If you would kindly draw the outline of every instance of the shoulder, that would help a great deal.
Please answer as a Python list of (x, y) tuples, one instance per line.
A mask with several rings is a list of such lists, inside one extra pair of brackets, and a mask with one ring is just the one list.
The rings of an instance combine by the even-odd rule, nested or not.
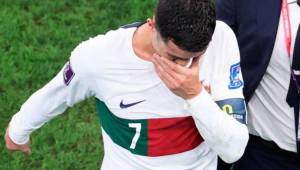
[(216, 27), (212, 38), (212, 42), (214, 43), (223, 44), (226, 40), (227, 42), (230, 41), (234, 41), (235, 43), (236, 39), (235, 35), (233, 31), (225, 22), (217, 20), (216, 23)]
[(226, 61), (231, 60), (232, 56), (234, 58), (238, 58), (239, 60), (239, 50), (237, 40), (235, 35), (231, 28), (225, 23), (221, 21), (217, 21), (215, 30), (211, 41), (207, 50), (207, 54), (213, 61), (215, 57), (219, 62), (223, 60), (226, 64)]
[(128, 42), (132, 35), (131, 36), (132, 29), (118, 28), (120, 29), (109, 31), (105, 34), (99, 35), (82, 42), (71, 52), (70, 62), (75, 70), (76, 71), (82, 74), (89, 74), (94, 72), (99, 73), (104, 66), (114, 62), (112, 59), (114, 59), (113, 56), (116, 56), (116, 53), (121, 52), (124, 47), (125, 42)]
[(74, 55), (74, 57), (82, 55), (91, 57), (96, 55), (101, 52), (102, 53), (109, 52), (114, 47), (116, 47), (131, 35), (131, 29), (118, 28), (120, 29), (108, 31), (107, 33), (99, 35), (95, 37), (90, 38), (87, 40), (80, 43), (72, 52), (72, 58)]
[(215, 89), (220, 89), (216, 94), (226, 94), (221, 92), (225, 90), (231, 90), (227, 88), (230, 85), (231, 77), (236, 76), (232, 80), (237, 80), (239, 85), (234, 87), (241, 87), (242, 83), (241, 81), (242, 79), (240, 72), (240, 68), (239, 64), (240, 60), (240, 55), (238, 45), (236, 40), (235, 35), (231, 29), (228, 25), (221, 21), (217, 21), (217, 23), (213, 37), (205, 54), (203, 65), (203, 76), (207, 77), (211, 82), (220, 82), (214, 84)]

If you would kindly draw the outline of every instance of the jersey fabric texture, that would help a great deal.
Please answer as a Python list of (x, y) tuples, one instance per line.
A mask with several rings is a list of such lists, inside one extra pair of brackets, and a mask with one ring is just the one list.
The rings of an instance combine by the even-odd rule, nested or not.
[(136, 27), (124, 27), (90, 39), (82, 43), (74, 49), (69, 61), (53, 80), (35, 93), (25, 102), (20, 110), (11, 120), (9, 130), (11, 139), (18, 144), (27, 143), (30, 133), (57, 115), (62, 113), (67, 108), (89, 97), (95, 97), (98, 112), (101, 122), (105, 153), (101, 169), (108, 170), (131, 170), (162, 169), (167, 170), (216, 169), (217, 159), (217, 154), (227, 162), (236, 161), (242, 154), (248, 139), (248, 132), (246, 126), (224, 112), (220, 108), (229, 113), (239, 113), (235, 118), (242, 122), (246, 121), (245, 114), (245, 107), (242, 93), (243, 81), (240, 71), (238, 46), (234, 35), (230, 28), (224, 23), (217, 21), (215, 32), (208, 48), (200, 63), (200, 78), (203, 83), (211, 87), (211, 94), (207, 93), (205, 89), (195, 98), (186, 101), (172, 93), (159, 78), (152, 63), (141, 59), (135, 53), (131, 44)]

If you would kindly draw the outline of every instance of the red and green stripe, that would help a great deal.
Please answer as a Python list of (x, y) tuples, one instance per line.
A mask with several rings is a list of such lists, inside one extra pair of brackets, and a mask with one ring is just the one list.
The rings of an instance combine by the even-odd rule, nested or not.
[[(96, 100), (97, 111), (99, 115), (102, 127), (104, 130), (110, 137), (114, 143), (128, 150), (133, 153), (138, 155), (149, 156), (153, 157), (180, 153), (191, 150), (198, 146), (203, 140), (198, 131), (192, 118), (192, 117), (169, 118), (149, 119), (145, 119), (133, 120), (120, 118), (114, 115), (107, 107), (103, 102)], [(136, 129), (128, 126), (133, 123), (134, 124), (139, 124), (141, 127), (138, 139), (134, 148), (132, 147), (130, 148), (134, 137), (137, 133)]]

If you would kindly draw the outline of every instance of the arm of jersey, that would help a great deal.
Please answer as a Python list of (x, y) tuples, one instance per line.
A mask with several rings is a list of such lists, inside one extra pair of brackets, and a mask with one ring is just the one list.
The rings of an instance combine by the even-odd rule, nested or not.
[(249, 138), (248, 130), (245, 124), (246, 122), (246, 112), (244, 99), (242, 91), (243, 85), (243, 80), (239, 65), (240, 57), (237, 41), (232, 30), (223, 22), (218, 22), (216, 29), (216, 34), (207, 52), (207, 57), (211, 57), (213, 62), (207, 63), (212, 69), (210, 76), (211, 95), (203, 88), (200, 94), (194, 98), (186, 102), (188, 111), (192, 114), (198, 129), (205, 141), (225, 162), (230, 163), (237, 161), (243, 154)]
[(78, 73), (78, 69), (72, 65), (72, 57), (70, 60), (58, 74), (47, 84), (42, 88), (36, 92), (24, 103), (19, 111), (12, 118), (9, 124), (9, 136), (14, 143), (19, 144), (24, 144), (28, 142), (30, 134), (35, 130), (41, 127), (45, 123), (54, 117), (64, 112), (66, 108), (71, 106), (93, 95), (92, 91), (89, 87), (88, 80), (83, 77)]
[(230, 163), (237, 161), (241, 157), (243, 153), (249, 138), (248, 134), (248, 130), (246, 126), (236, 120), (231, 116), (222, 111), (207, 92), (203, 89), (201, 93), (196, 97), (192, 99), (187, 101), (187, 109), (191, 112), (194, 119), (197, 127), (200, 133), (209, 146), (222, 158), (225, 162)]
[(237, 28), (236, 17), (235, 0), (216, 0), (215, 4), (216, 6), (216, 10), (217, 20), (220, 20), (226, 23), (232, 28), (234, 32), (237, 32)]

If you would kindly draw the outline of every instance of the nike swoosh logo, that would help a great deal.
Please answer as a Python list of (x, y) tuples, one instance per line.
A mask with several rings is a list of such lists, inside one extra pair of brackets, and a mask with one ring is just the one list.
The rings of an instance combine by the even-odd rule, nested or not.
[(145, 100), (140, 101), (132, 103), (126, 104), (123, 103), (123, 99), (120, 103), (120, 108), (124, 109), (138, 104), (144, 102)]

